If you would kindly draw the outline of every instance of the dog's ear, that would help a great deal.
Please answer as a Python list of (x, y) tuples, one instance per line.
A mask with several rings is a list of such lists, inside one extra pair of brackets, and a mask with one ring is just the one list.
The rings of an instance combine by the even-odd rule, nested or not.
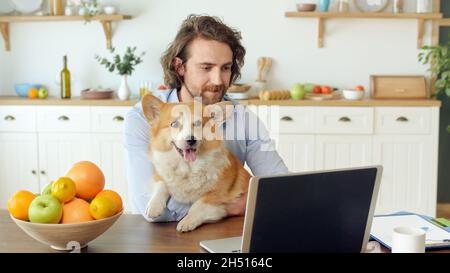
[(215, 104), (208, 105), (205, 107), (204, 114), (207, 117), (211, 117), (216, 122), (214, 123), (221, 124), (227, 121), (231, 116), (234, 111), (234, 107), (232, 103), (227, 101), (223, 101)]
[(145, 116), (150, 123), (150, 124), (154, 124), (158, 118), (159, 118), (161, 109), (164, 104), (161, 100), (154, 96), (150, 94), (146, 94), (142, 99), (141, 103), (142, 105), (143, 112)]

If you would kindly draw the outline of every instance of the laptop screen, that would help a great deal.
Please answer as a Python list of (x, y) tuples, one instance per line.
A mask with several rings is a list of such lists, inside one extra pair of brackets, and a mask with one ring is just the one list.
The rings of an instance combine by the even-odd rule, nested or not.
[(264, 178), (260, 178), (257, 194), (249, 252), (360, 252), (364, 239), (371, 203), (376, 181), (377, 168), (369, 168), (367, 169), (348, 170), (289, 176)]

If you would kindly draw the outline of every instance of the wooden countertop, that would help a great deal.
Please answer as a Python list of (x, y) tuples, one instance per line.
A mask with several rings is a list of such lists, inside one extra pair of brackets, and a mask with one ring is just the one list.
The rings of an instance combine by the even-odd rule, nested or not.
[[(264, 105), (271, 106), (275, 105), (284, 106), (347, 106), (352, 107), (361, 106), (359, 107), (367, 106), (371, 107), (378, 106), (392, 106), (419, 107), (423, 106), (434, 107), (441, 107), (441, 101), (437, 100), (382, 100), (366, 99), (358, 101), (352, 101), (340, 99), (338, 100), (327, 100), (323, 101), (307, 100), (279, 100), (265, 101), (254, 99), (256, 100), (238, 100), (239, 103), (245, 105)], [(139, 100), (130, 100), (122, 101), (117, 99), (99, 100), (87, 100), (79, 98), (74, 98), (66, 100), (55, 98), (48, 98), (43, 100), (37, 99), (30, 99), (13, 96), (0, 96), (0, 105), (62, 105), (85, 106), (134, 106)]]
[(132, 106), (136, 104), (139, 100), (130, 100), (122, 101), (118, 99), (93, 100), (87, 99), (81, 99), (80, 97), (76, 97), (69, 99), (62, 99), (54, 97), (50, 97), (45, 99), (31, 99), (15, 96), (0, 96), (0, 105), (41, 105), (54, 106), (63, 105), (78, 106)]

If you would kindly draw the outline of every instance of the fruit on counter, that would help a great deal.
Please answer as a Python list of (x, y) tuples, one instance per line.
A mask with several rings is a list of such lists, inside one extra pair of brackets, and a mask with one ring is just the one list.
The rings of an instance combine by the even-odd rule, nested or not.
[(13, 217), (24, 221), (28, 221), (29, 217), (28, 213), (30, 205), (32, 202), (36, 197), (36, 195), (30, 192), (25, 190), (23, 190), (16, 192), (8, 201), (8, 205), (7, 203), (8, 210)]
[(98, 166), (91, 162), (87, 161), (82, 161), (74, 164), (68, 171), (73, 177), (77, 177), (81, 185), (88, 184), (93, 187), (87, 187), (87, 192), (95, 192), (94, 197), (82, 198), (74, 197), (78, 194), (77, 185), (72, 178), (65, 176), (49, 183), (42, 189), (42, 194), (37, 196), (31, 192), (23, 190), (15, 193), (8, 201), (8, 209), (12, 217), (25, 221), (29, 221), (33, 223), (60, 224), (77, 223), (101, 219), (115, 215), (122, 212), (124, 208), (121, 196), (117, 192), (107, 189), (103, 190), (104, 184), (104, 177), (103, 173)]
[(303, 85), (297, 83), (293, 85), (290, 91), (291, 98), (295, 100), (301, 100), (305, 98), (306, 92)]
[(90, 205), (90, 214), (97, 220), (106, 218), (110, 217), (114, 215), (118, 212), (118, 207), (115, 201), (111, 198), (107, 196), (98, 196), (93, 199)]
[(63, 204), (70, 201), (75, 197), (76, 193), (76, 187), (75, 183), (71, 178), (65, 177), (61, 177), (56, 181), (52, 183), (51, 191), (51, 195), (59, 200)]
[(316, 86), (318, 85), (311, 83), (307, 83), (303, 84), (306, 94), (307, 93), (312, 93), (315, 87)]
[(76, 196), (86, 200), (90, 200), (94, 198), (97, 194), (103, 190), (105, 183), (105, 178), (103, 173), (99, 167), (95, 164), (89, 161), (81, 161), (74, 164), (64, 176), (71, 178), (75, 182), (76, 188)]
[(31, 202), (28, 213), (30, 222), (35, 223), (56, 224), (60, 222), (62, 215), (63, 210), (61, 204), (58, 199), (50, 195), (42, 195), (37, 197)]
[(321, 93), (324, 94), (331, 94), (332, 92), (332, 88), (328, 86), (322, 86), (321, 89)]
[(52, 183), (53, 185), (54, 181), (52, 181), (46, 185), (43, 189), (41, 193), (43, 195), (51, 195)]
[(170, 88), (169, 87), (164, 85), (160, 85), (158, 88), (158, 90), (169, 90)]
[(38, 97), (39, 90), (36, 88), (30, 88), (28, 91), (28, 98), (33, 99), (39, 98)]
[(48, 97), (48, 91), (45, 87), (41, 87), (38, 92), (38, 98), (40, 99), (44, 99)]
[(110, 190), (104, 190), (97, 194), (96, 198), (103, 196), (106, 196), (110, 198), (116, 203), (117, 207), (117, 212), (120, 212), (123, 208), (123, 204), (122, 200), (120, 196), (117, 192)]
[(322, 93), (322, 89), (320, 85), (319, 87), (318, 85), (314, 87), (313, 92), (315, 94), (321, 94)]
[(73, 199), (73, 200), (63, 205), (63, 215), (61, 220), (61, 224), (77, 223), (91, 221), (95, 220), (90, 213), (90, 204), (86, 201), (82, 199), (76, 198)]
[(355, 87), (355, 90), (358, 91), (365, 91), (365, 88), (361, 85), (359, 85)]
[(259, 99), (262, 100), (268, 101), (269, 100), (287, 100), (291, 98), (290, 91), (288, 90), (261, 90), (259, 93)]

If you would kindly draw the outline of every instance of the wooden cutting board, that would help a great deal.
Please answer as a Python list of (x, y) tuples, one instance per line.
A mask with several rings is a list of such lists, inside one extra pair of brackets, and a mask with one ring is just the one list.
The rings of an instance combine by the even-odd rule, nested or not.
[(305, 95), (305, 99), (308, 100), (314, 100), (318, 101), (329, 100), (335, 100), (340, 99), (342, 98), (341, 93), (342, 92), (336, 91), (332, 92), (334, 93), (328, 94), (319, 94), (309, 93)]

